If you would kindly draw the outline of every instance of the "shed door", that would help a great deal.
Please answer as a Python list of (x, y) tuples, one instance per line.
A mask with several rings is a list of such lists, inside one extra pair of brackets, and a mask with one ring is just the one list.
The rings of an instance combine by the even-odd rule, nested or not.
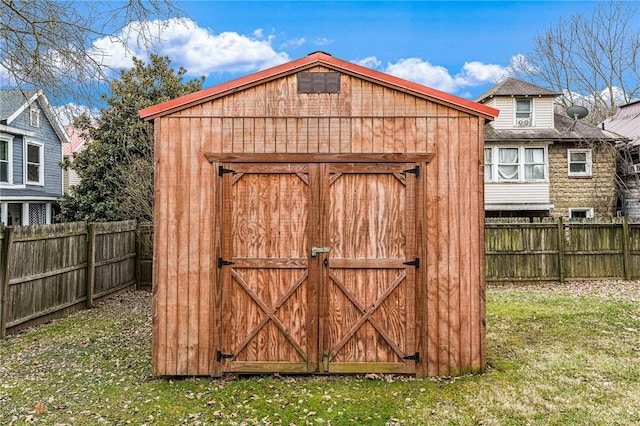
[(222, 343), (218, 356), (223, 372), (396, 372), (415, 373), (415, 360), (406, 358), (415, 355), (414, 322), (415, 266), (405, 264), (415, 260), (415, 199), (416, 176), (408, 172), (415, 164), (230, 164), (222, 173), (224, 198), (222, 255), (220, 259), (222, 291)]
[(337, 164), (328, 166), (325, 179), (327, 196), (325, 224), (330, 250), (326, 256), (323, 289), (324, 318), (321, 324), (322, 346), (322, 369), (331, 372), (396, 372), (411, 373), (415, 372), (414, 316), (415, 266), (405, 264), (415, 262), (415, 212), (414, 199), (416, 176), (406, 172), (416, 165), (396, 164)]
[(223, 258), (218, 261), (222, 272), (222, 349), (217, 355), (217, 361), (223, 361), (223, 371), (253, 372), (305, 372), (315, 368), (315, 356), (310, 360), (309, 334), (314, 322), (309, 310), (309, 275), (308, 234), (311, 191), (309, 177), (309, 166), (282, 164), (232, 164), (233, 172), (221, 168), (224, 181)]

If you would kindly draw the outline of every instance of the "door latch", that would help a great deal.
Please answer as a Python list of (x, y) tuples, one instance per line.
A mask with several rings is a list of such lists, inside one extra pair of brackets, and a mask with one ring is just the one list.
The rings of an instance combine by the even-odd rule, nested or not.
[(327, 253), (331, 250), (330, 249), (329, 247), (312, 247), (311, 253), (312, 257), (316, 257), (318, 253)]

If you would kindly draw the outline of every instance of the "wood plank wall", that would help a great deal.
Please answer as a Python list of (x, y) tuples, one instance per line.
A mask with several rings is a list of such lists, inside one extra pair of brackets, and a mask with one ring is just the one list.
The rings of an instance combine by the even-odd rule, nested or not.
[[(418, 238), (425, 264), (418, 280), (416, 330), (421, 355), (417, 375), (446, 375), (483, 370), (485, 363), (484, 332), (483, 186), (481, 173), (484, 119), (417, 96), (343, 73), (339, 94), (298, 94), (296, 74), (286, 76), (155, 119), (156, 149), (153, 364), (153, 373), (160, 375), (219, 375), (220, 367), (214, 358), (221, 328), (219, 272), (214, 261), (220, 254), (220, 195), (216, 171), (205, 157), (206, 153), (432, 153), (437, 156), (427, 165), (419, 186), (418, 221)], [(310, 71), (329, 71), (319, 65)]]

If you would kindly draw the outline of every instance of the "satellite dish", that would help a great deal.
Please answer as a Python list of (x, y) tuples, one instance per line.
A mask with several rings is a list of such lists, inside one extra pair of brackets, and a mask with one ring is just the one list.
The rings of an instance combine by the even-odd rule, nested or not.
[(573, 105), (573, 106), (568, 107), (566, 111), (567, 115), (575, 120), (581, 119), (587, 116), (589, 112), (585, 107), (577, 105)]

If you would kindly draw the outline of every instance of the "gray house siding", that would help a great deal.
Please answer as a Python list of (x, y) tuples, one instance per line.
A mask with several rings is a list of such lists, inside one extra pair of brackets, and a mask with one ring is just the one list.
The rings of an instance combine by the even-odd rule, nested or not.
[[(37, 95), (36, 91), (23, 94), (17, 91), (0, 91), (0, 124), (3, 124), (3, 133), (13, 135), (12, 152), (12, 171), (13, 183), (0, 185), (0, 220), (6, 224), (21, 225), (51, 222), (53, 207), (63, 196), (63, 171), (60, 165), (62, 158), (62, 143), (68, 139), (57, 122), (53, 126), (49, 119), (56, 120), (48, 103), (41, 95), (30, 105), (37, 105), (39, 110), (39, 126), (32, 126), (30, 122), (30, 106), (24, 107), (30, 96)], [(40, 162), (41, 172), (41, 181), (37, 184), (27, 182), (26, 175), (27, 143), (37, 144), (41, 150)]]

